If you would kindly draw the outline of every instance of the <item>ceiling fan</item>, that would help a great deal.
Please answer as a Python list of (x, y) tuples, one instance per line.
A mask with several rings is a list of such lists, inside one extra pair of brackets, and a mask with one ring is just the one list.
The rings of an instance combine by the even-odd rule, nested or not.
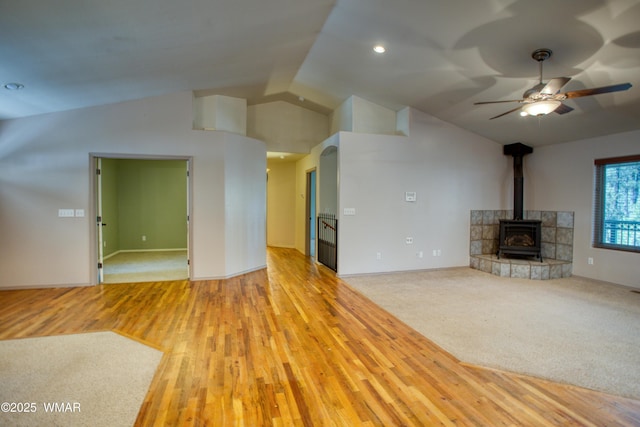
[(524, 92), (522, 100), (510, 100), (477, 102), (473, 105), (515, 102), (524, 104), (490, 119), (495, 119), (516, 111), (521, 110), (520, 114), (524, 116), (529, 115), (537, 116), (555, 112), (558, 114), (564, 114), (573, 110), (573, 108), (562, 103), (562, 100), (593, 95), (627, 90), (633, 86), (629, 83), (625, 83), (595, 88), (572, 91), (561, 93), (560, 89), (570, 81), (571, 77), (564, 77), (554, 78), (545, 84), (542, 80), (542, 63), (552, 55), (552, 49), (543, 48), (537, 49), (532, 53), (531, 57), (539, 63), (540, 75), (540, 79), (538, 84)]

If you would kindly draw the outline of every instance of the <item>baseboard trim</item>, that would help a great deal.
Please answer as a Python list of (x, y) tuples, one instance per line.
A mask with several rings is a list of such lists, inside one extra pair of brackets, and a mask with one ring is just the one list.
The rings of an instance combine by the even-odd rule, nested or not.
[(268, 265), (264, 265), (260, 266), (250, 269), (228, 275), (223, 276), (203, 277), (191, 277), (190, 281), (218, 280), (223, 280), (232, 278), (240, 276), (261, 270), (266, 269)]
[(187, 251), (187, 248), (167, 248), (165, 249), (129, 249), (119, 250), (112, 253), (103, 257), (103, 260), (106, 260), (118, 254), (123, 253), (132, 253), (155, 252), (160, 252), (183, 251)]
[(387, 271), (373, 272), (353, 273), (341, 274), (336, 274), (337, 277), (343, 279), (360, 277), (369, 276), (374, 276), (389, 275), (403, 273), (415, 273), (437, 271), (441, 271), (459, 269), (464, 269), (471, 268), (468, 266), (448, 266), (446, 267), (439, 267), (418, 269), (402, 270)]
[(0, 291), (23, 290), (51, 289), (54, 288), (65, 288), (86, 287), (95, 286), (90, 283), (63, 283), (61, 284), (44, 284), (22, 285), (12, 285), (5, 287), (1, 287)]

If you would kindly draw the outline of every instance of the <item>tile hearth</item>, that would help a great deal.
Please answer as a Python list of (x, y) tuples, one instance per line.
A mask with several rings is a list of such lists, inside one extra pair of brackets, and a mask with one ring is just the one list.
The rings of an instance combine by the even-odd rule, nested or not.
[(497, 257), (499, 226), (500, 219), (510, 219), (513, 215), (513, 211), (507, 210), (472, 210), (470, 221), (470, 267), (502, 277), (524, 278), (535, 280), (545, 280), (570, 277), (572, 273), (574, 218), (574, 212), (538, 211), (524, 211), (525, 219), (533, 219), (542, 221), (542, 242), (541, 246), (543, 262), (535, 258), (510, 257), (502, 256), (499, 260)]
[(501, 277), (521, 278), (535, 280), (546, 280), (570, 277), (572, 273), (572, 262), (553, 259), (540, 261), (536, 259), (499, 258), (494, 254), (471, 255), (470, 267)]

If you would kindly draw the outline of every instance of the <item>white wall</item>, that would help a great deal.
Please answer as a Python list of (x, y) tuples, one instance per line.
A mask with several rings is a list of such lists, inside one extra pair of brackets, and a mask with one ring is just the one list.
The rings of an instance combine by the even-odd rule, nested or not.
[(250, 106), (247, 111), (247, 135), (265, 141), (267, 147), (267, 151), (299, 153), (309, 153), (312, 147), (329, 137), (329, 117), (325, 115), (282, 101), (274, 102)]
[(394, 135), (401, 133), (406, 135), (406, 112), (400, 115), (402, 122), (398, 123), (397, 113), (394, 111), (354, 95), (345, 100), (339, 107), (335, 109), (331, 116), (330, 130), (332, 134), (342, 131), (377, 134)]
[[(411, 129), (409, 137), (376, 135), (341, 132), (339, 136), (339, 210), (340, 216), (338, 273), (342, 275), (410, 270), (469, 265), (469, 218), (471, 209), (506, 209), (509, 202), (508, 179), (511, 163), (502, 153), (502, 146), (494, 142), (439, 120), (416, 110), (411, 110)], [(417, 201), (412, 203), (404, 201), (406, 191), (417, 192)], [(356, 216), (343, 216), (343, 208), (355, 208)], [(405, 237), (413, 237), (413, 245), (405, 244)], [(441, 250), (441, 256), (432, 256), (434, 248)], [(417, 256), (418, 251), (423, 251), (423, 259)], [(377, 252), (381, 252), (381, 259), (377, 260)]]
[(330, 130), (331, 136), (341, 131), (353, 131), (353, 96), (348, 98), (338, 107), (332, 112), (330, 122)]
[[(573, 274), (586, 277), (640, 288), (640, 254), (592, 247), (592, 232), (594, 181), (594, 159), (640, 154), (640, 131), (630, 132), (535, 148), (533, 153), (525, 157), (525, 199), (530, 209), (540, 210), (575, 211)], [(591, 256), (594, 260), (594, 265), (588, 265), (587, 260)]]
[(225, 258), (226, 262), (225, 277), (255, 270), (266, 266), (266, 151), (264, 143), (238, 135), (226, 134), (225, 139), (225, 153), (224, 157), (225, 169), (224, 189), (225, 225), (222, 231), (225, 233)]
[(396, 113), (396, 134), (399, 135), (410, 136), (410, 127), (411, 107), (406, 107)]
[(225, 131), (242, 135), (247, 135), (247, 103), (245, 99), (231, 97), (219, 95), (212, 95), (193, 99), (193, 129), (200, 129)]
[(361, 98), (353, 96), (353, 132), (394, 135), (397, 133), (397, 121), (396, 112)]
[[(63, 112), (0, 122), (0, 288), (23, 287), (85, 285), (92, 283), (95, 250), (93, 243), (95, 212), (90, 182), (93, 169), (89, 162), (90, 153), (192, 157), (192, 279), (226, 277), (262, 267), (266, 264), (264, 211), (266, 150), (263, 142), (222, 132), (192, 131), (192, 96), (189, 92), (105, 106)], [(86, 216), (82, 218), (58, 218), (59, 208), (85, 209)], [(241, 211), (241, 216), (227, 223), (226, 217)], [(242, 240), (235, 240), (240, 233)]]

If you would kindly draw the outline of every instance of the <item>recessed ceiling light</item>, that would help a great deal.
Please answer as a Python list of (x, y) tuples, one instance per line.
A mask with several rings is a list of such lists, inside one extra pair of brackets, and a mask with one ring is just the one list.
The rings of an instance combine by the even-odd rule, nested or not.
[(8, 83), (4, 85), (4, 88), (8, 90), (20, 90), (24, 88), (24, 85), (20, 83), (15, 83)]
[(387, 49), (383, 46), (381, 45), (377, 45), (373, 47), (374, 52), (379, 53), (384, 53), (386, 50)]

